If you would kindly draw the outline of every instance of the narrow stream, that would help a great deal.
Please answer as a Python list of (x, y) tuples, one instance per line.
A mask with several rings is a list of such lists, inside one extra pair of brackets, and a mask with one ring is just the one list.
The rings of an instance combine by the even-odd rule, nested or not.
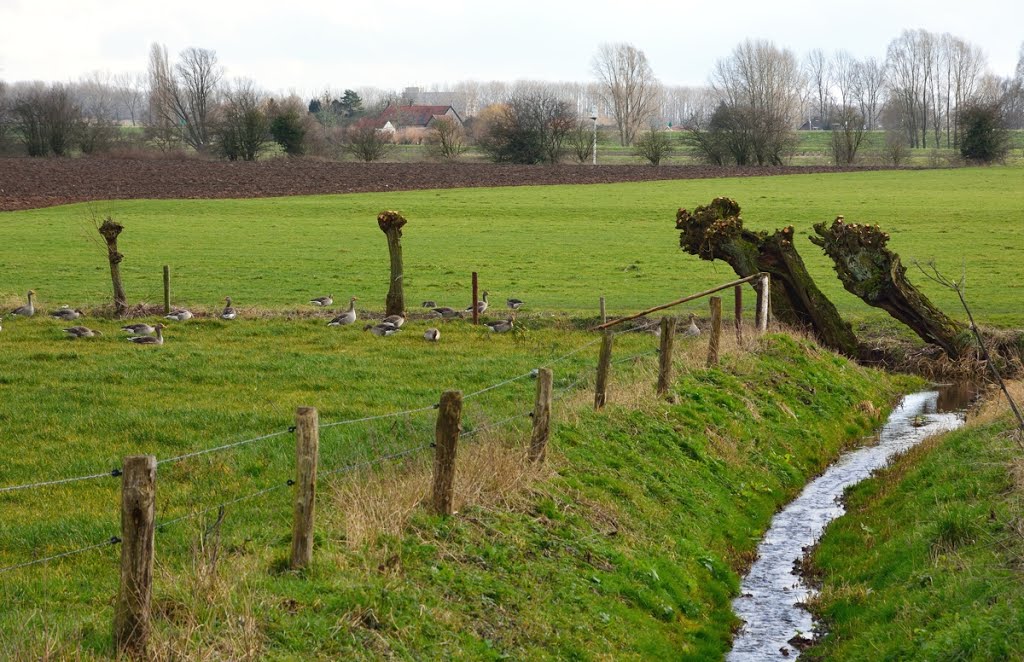
[(790, 642), (796, 635), (812, 638), (814, 625), (811, 614), (800, 606), (812, 594), (795, 568), (805, 548), (817, 543), (828, 523), (845, 512), (840, 500), (846, 488), (867, 478), (874, 470), (884, 466), (894, 454), (910, 448), (929, 436), (960, 427), (964, 420), (964, 412), (972, 393), (960, 384), (949, 387), (906, 395), (878, 433), (877, 443), (850, 452), (842, 456), (819, 477), (807, 485), (802, 493), (775, 516), (758, 549), (758, 558), (741, 584), (740, 597), (733, 601), (733, 610), (746, 623), (737, 635), (727, 660), (738, 662), (793, 659), (800, 653)]

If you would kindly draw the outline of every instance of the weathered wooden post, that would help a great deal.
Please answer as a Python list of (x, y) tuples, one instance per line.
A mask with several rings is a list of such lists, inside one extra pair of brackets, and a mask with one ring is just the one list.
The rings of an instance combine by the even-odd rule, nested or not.
[(386, 234), (390, 256), (390, 284), (386, 299), (386, 315), (404, 315), (405, 308), (404, 303), (403, 261), (400, 240), (402, 236), (401, 228), (408, 222), (398, 211), (384, 210), (379, 213), (377, 219), (380, 229)]
[(314, 407), (299, 407), (296, 411), (295, 424), (296, 446), (296, 464), (295, 499), (290, 568), (295, 569), (303, 568), (311, 562), (313, 549), (315, 502), (319, 439), (318, 412)]
[(660, 329), (659, 370), (657, 385), (657, 396), (664, 396), (669, 390), (672, 378), (674, 335), (676, 331), (676, 321), (674, 317), (665, 316), (661, 318)]
[(613, 341), (614, 335), (610, 330), (606, 330), (603, 337), (599, 357), (597, 369), (597, 376), (595, 392), (595, 411), (600, 409), (606, 404), (608, 378), (610, 367)]
[(472, 323), (476, 326), (479, 322), (479, 318), (478, 303), (479, 299), (478, 278), (478, 274), (474, 271), (472, 274)]
[(119, 265), (125, 256), (118, 251), (117, 240), (124, 227), (108, 216), (99, 227), (98, 231), (104, 239), (107, 245), (113, 289), (115, 313), (121, 317), (127, 309), (127, 301), (121, 277)]
[(529, 461), (541, 463), (545, 460), (547, 443), (550, 435), (550, 421), (552, 397), (553, 372), (551, 368), (542, 368), (538, 371), (537, 380), (537, 387), (535, 405), (533, 412), (533, 428), (529, 452)]
[(757, 329), (761, 334), (767, 330), (770, 291), (769, 290), (770, 286), (769, 275), (766, 273), (761, 275), (758, 281), (757, 292)]
[(461, 428), (462, 391), (446, 391), (441, 398), (435, 432), (435, 451), (432, 506), (435, 513), (447, 516), (453, 514), (453, 492), (457, 444)]
[(164, 301), (164, 313), (165, 315), (170, 313), (170, 281), (169, 266), (164, 264), (163, 269)]
[(734, 320), (737, 342), (742, 348), (743, 340), (743, 324), (742, 320), (743, 316), (743, 286), (737, 284), (734, 288)]
[(600, 313), (601, 323), (604, 324), (607, 322), (606, 305), (606, 301), (604, 296), (601, 296), (599, 301), (600, 307)]
[(717, 364), (719, 359), (719, 351), (722, 321), (722, 301), (721, 297), (710, 297), (709, 301), (711, 316), (711, 331), (709, 341), (707, 364), (709, 367)]
[(114, 617), (114, 639), (118, 655), (146, 659), (151, 628), (151, 606), (155, 525), (155, 484), (157, 463), (154, 455), (126, 456), (123, 466), (121, 512), (121, 555), (120, 582)]

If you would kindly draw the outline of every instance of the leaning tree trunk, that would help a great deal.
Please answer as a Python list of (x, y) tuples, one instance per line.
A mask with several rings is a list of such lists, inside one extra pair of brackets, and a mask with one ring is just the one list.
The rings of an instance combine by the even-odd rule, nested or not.
[(97, 230), (103, 237), (107, 245), (113, 289), (115, 313), (119, 316), (123, 316), (127, 309), (127, 303), (119, 266), (124, 257), (118, 250), (117, 241), (118, 236), (125, 228), (108, 216)]
[(792, 243), (793, 227), (787, 227), (772, 234), (744, 230), (739, 206), (733, 199), (719, 197), (706, 206), (699, 206), (691, 213), (684, 209), (677, 211), (676, 229), (681, 230), (680, 243), (683, 250), (707, 260), (721, 259), (727, 262), (741, 278), (764, 272), (771, 274), (770, 302), (773, 315), (782, 322), (796, 326), (810, 327), (823, 344), (847, 356), (855, 357), (859, 355), (858, 343), (850, 325), (840, 317), (835, 307), (817, 287)]
[(957, 340), (967, 328), (950, 318), (930, 302), (931, 301), (906, 279), (906, 267), (902, 265), (899, 256), (885, 247), (890, 235), (881, 231), (877, 225), (846, 224), (840, 215), (829, 228), (823, 223), (814, 224), (814, 230), (820, 237), (809, 237), (833, 260), (836, 272), (846, 289), (870, 305), (881, 308), (916, 332), (924, 341), (941, 347), (951, 359), (958, 359), (962, 353), (961, 342)]
[(402, 235), (401, 228), (408, 222), (401, 214), (395, 211), (381, 211), (377, 218), (380, 229), (386, 234), (390, 256), (390, 285), (386, 300), (386, 315), (404, 315), (403, 261), (400, 240)]

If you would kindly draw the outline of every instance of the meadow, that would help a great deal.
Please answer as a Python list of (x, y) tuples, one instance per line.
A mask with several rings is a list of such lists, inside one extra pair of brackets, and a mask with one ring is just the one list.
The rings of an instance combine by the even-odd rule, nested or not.
[(156, 303), (162, 299), (162, 265), (171, 265), (173, 304), (216, 309), (227, 295), (242, 309), (295, 310), (311, 297), (332, 294), (340, 302), (357, 295), (363, 308), (381, 308), (387, 286), (387, 249), (374, 218), (382, 208), (398, 209), (409, 219), (404, 238), (406, 300), (413, 306), (427, 299), (458, 308), (470, 304), (470, 273), (475, 270), (499, 307), (507, 296), (527, 300), (528, 310), (594, 317), (600, 295), (615, 314), (639, 310), (733, 279), (727, 265), (701, 261), (680, 251), (673, 218), (677, 207), (693, 208), (723, 194), (739, 201), (747, 227), (763, 230), (795, 225), (797, 245), (812, 275), (843, 314), (856, 321), (886, 318), (844, 291), (823, 254), (806, 239), (813, 223), (843, 214), (849, 222), (879, 224), (893, 236), (889, 246), (903, 257), (912, 278), (941, 307), (959, 316), (956, 298), (913, 272), (912, 260), (935, 261), (944, 272), (957, 274), (966, 269), (968, 297), (982, 323), (1009, 327), (1024, 322), (1024, 294), (1015, 285), (1024, 244), (1024, 168), (971, 168), (948, 170), (880, 172), (582, 186), (517, 187), (243, 200), (201, 200), (100, 202), (4, 214), (0, 219), (0, 303), (14, 307), (34, 287), (42, 307), (97, 305), (109, 300), (108, 266), (93, 223), (109, 214), (127, 227), (120, 240), (128, 299)]
[[(679, 345), (683, 366), (672, 406), (652, 400), (653, 336), (633, 332), (617, 336), (613, 405), (608, 416), (584, 413), (597, 347), (582, 326), (594, 320), (602, 294), (613, 314), (636, 311), (734, 278), (730, 269), (681, 253), (673, 213), (723, 194), (738, 199), (752, 228), (773, 228), (792, 222), (804, 238), (811, 224), (843, 212), (850, 221), (879, 222), (893, 234), (893, 249), (956, 270), (967, 264), (969, 296), (984, 324), (1020, 325), (1021, 295), (1013, 288), (1024, 198), (1021, 169), (998, 168), (580, 186), (453, 190), (272, 199), (100, 202), (0, 215), (0, 298), (11, 307), (32, 287), (42, 308), (103, 306), (108, 300), (109, 271), (93, 222), (109, 214), (124, 224), (122, 269), (131, 302), (160, 300), (162, 264), (171, 265), (174, 304), (214, 313), (229, 294), (241, 312), (234, 322), (205, 318), (169, 327), (164, 347), (134, 347), (119, 337), (116, 320), (82, 319), (106, 335), (81, 342), (62, 338), (61, 324), (44, 316), (4, 321), (0, 339), (0, 487), (111, 471), (127, 453), (152, 452), (161, 460), (158, 501), (158, 617), (165, 657), (304, 658), (448, 655), (490, 660), (515, 655), (599, 656), (605, 645), (639, 656), (686, 650), (695, 660), (728, 644), (734, 581), (773, 511), (843, 447), (876, 423), (854, 407), (865, 398), (884, 407), (900, 384), (820, 351), (805, 341), (770, 340), (748, 355), (731, 350), (721, 370), (703, 370), (703, 344)], [(117, 580), (116, 546), (1, 574), (0, 654), (103, 657), (110, 646), (110, 604)], [(419, 335), (429, 322), (415, 319), (395, 338), (376, 338), (355, 326), (332, 330), (305, 302), (312, 296), (359, 297), (362, 317), (380, 313), (387, 285), (387, 249), (374, 217), (383, 208), (398, 208), (411, 220), (405, 229), (406, 301), (468, 305), (470, 272), (478, 271), (499, 315), (508, 295), (527, 300), (517, 332), (495, 335), (460, 321), (442, 326), (442, 342), (428, 345)], [(103, 541), (118, 532), (118, 480), (103, 476), (81, 482), (0, 494), (0, 568)], [(324, 554), (307, 575), (284, 571), (291, 509), (285, 482), (292, 474), (291, 416), (298, 405), (317, 406), (323, 424), (414, 409), (401, 416), (326, 428), (321, 441), (321, 469), (341, 474), (323, 489), (325, 521), (317, 535)], [(417, 509), (419, 488), (410, 489), (412, 505), (390, 506), (411, 473), (427, 471), (437, 395), (450, 387), (466, 392), (466, 455), (489, 471), (462, 500), (467, 517), (444, 522)], [(494, 460), (521, 456), (534, 389), (529, 370), (555, 360), (556, 397), (563, 397), (554, 445), (555, 474), (530, 475)], [(843, 313), (868, 323), (884, 317), (842, 291), (825, 259), (806, 241), (805, 260)], [(359, 464), (407, 451), (411, 459), (375, 483)], [(352, 504), (377, 502), (391, 528), (378, 538), (376, 514), (360, 511), (369, 524), (353, 521)], [(215, 453), (183, 455), (268, 434), (278, 435)], [(951, 297), (922, 284), (941, 306), (954, 310)], [(220, 503), (229, 503), (223, 530), (215, 523)], [(678, 483), (680, 471), (700, 480)], [(610, 539), (609, 525), (627, 533)]]

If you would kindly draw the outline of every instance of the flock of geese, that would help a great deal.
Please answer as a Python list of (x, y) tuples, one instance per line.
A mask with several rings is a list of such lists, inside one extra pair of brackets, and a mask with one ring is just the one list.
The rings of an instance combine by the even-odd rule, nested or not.
[[(121, 330), (129, 334), (128, 340), (138, 345), (162, 345), (164, 341), (162, 330), (167, 326), (161, 322), (154, 325), (146, 323), (135, 323), (122, 326)], [(400, 331), (406, 320), (405, 315), (388, 315), (378, 322), (365, 325), (364, 330), (382, 338), (393, 335)], [(506, 319), (486, 322), (485, 326), (490, 332), (504, 333), (514, 329), (516, 312), (524, 303), (521, 299), (511, 298), (505, 302), (512, 315)], [(473, 313), (472, 305), (460, 311), (449, 307), (439, 306), (433, 301), (424, 301), (422, 306), (430, 310), (429, 317), (449, 320), (464, 317)], [(355, 305), (358, 298), (354, 296), (350, 298), (348, 309), (332, 318), (326, 325), (334, 327), (354, 324), (358, 320)], [(28, 303), (7, 313), (8, 317), (32, 317), (36, 311), (33, 299), (35, 291), (30, 289), (27, 294)], [(75, 321), (83, 315), (81, 310), (65, 306), (49, 313), (51, 317), (64, 321)], [(62, 329), (73, 338), (89, 338), (101, 336), (103, 332), (79, 325)], [(178, 309), (165, 316), (165, 320), (186, 321), (195, 317), (188, 309)], [(237, 310), (232, 306), (231, 297), (225, 297), (225, 305), (219, 317), (225, 320), (237, 319)], [(308, 300), (311, 305), (327, 308), (334, 303), (333, 294)], [(440, 338), (440, 329), (431, 327), (422, 334), (425, 340), (436, 343)], [(476, 305), (477, 315), (482, 314), (489, 309), (488, 292), (484, 291), (481, 299)], [(2, 330), (2, 317), (0, 317), (0, 330)]]

